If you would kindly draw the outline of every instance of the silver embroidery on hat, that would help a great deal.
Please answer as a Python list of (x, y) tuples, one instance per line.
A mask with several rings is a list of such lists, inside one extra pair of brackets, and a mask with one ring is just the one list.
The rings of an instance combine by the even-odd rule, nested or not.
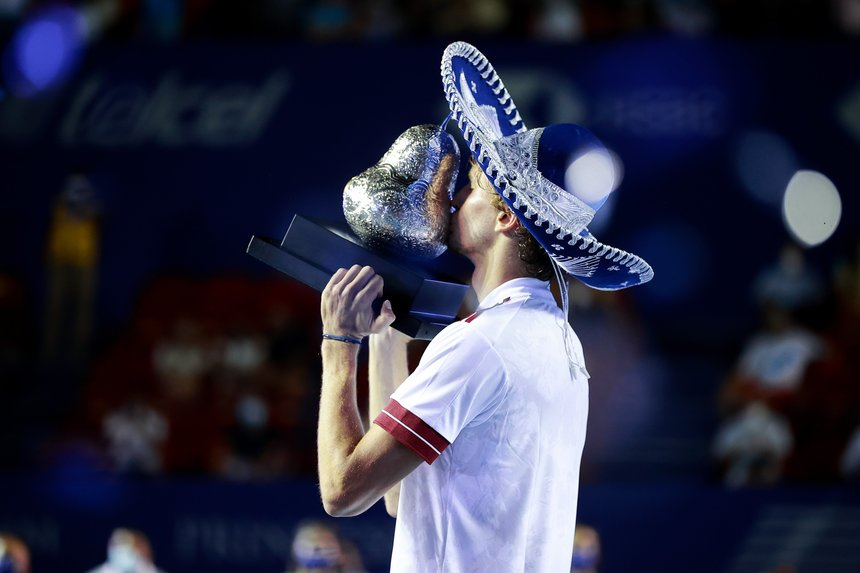
[(473, 95), (473, 93), (470, 89), (465, 75), (461, 71), (460, 78), (460, 88), (462, 95), (462, 101), (468, 107), (477, 126), (480, 130), (495, 139), (504, 137), (498, 119), (498, 115), (494, 106), (478, 104)]
[(502, 165), (506, 167), (509, 183), (517, 195), (517, 199), (525, 205), (527, 216), (536, 215), (536, 224), (548, 223), (547, 233), (551, 233), (558, 229), (565, 235), (577, 235), (590, 223), (596, 211), (574, 195), (545, 178), (538, 169), (537, 162), (542, 128), (502, 137), (493, 143)]

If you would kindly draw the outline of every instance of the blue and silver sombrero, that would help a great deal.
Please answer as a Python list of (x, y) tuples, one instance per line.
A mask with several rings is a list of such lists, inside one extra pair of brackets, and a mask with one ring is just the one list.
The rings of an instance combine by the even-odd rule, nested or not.
[(508, 92), (486, 57), (473, 46), (464, 42), (455, 42), (446, 48), (442, 61), (442, 74), (444, 89), (452, 114), (475, 159), (502, 198), (561, 269), (593, 288), (603, 290), (617, 290), (645, 283), (653, 278), (653, 270), (647, 262), (635, 255), (599, 242), (586, 228), (606, 197), (589, 203), (578, 195), (575, 185), (564, 183), (570, 164), (586, 153), (605, 149), (597, 138), (586, 129), (572, 124), (561, 124), (530, 130), (526, 128)]

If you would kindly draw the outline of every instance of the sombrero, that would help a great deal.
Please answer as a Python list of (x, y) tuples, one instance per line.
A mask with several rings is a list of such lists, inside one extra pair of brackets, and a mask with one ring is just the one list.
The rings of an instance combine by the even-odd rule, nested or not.
[(595, 198), (577, 188), (576, 182), (567, 182), (570, 166), (578, 159), (590, 153), (608, 153), (600, 141), (585, 128), (572, 124), (558, 124), (536, 129), (527, 129), (501, 80), (486, 57), (471, 44), (455, 41), (444, 50), (441, 69), (445, 93), (452, 115), (476, 161), (505, 202), (561, 269), (594, 289), (617, 290), (648, 282), (654, 276), (651, 266), (638, 256), (600, 242), (586, 228), (606, 197)]

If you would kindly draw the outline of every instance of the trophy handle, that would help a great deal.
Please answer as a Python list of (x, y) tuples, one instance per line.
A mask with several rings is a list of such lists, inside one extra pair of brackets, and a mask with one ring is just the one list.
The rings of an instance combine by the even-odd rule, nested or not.
[(246, 253), (321, 293), (332, 275), (339, 267), (347, 268), (355, 264), (371, 266), (384, 280), (383, 299), (390, 299), (397, 318), (391, 326), (415, 339), (430, 340), (443, 328), (456, 320), (457, 313), (469, 289), (468, 285), (443, 280), (414, 265), (406, 266), (390, 260), (389, 255), (384, 256), (365, 248), (345, 232), (329, 228), (296, 214), (280, 244), (269, 238), (252, 236)]

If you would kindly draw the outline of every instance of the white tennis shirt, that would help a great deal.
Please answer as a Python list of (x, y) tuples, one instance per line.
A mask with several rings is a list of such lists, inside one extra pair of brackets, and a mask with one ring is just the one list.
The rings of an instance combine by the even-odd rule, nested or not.
[[(394, 392), (389, 403), (374, 421), (426, 461), (402, 481), (391, 566), (391, 572), (415, 573), (436, 572), (468, 573), (487, 572), (569, 572), (576, 516), (580, 463), (585, 438), (588, 403), (588, 379), (580, 343), (557, 306), (546, 282), (522, 277), (499, 286), (482, 301), (475, 315), (447, 327), (431, 341), (414, 373)], [(567, 344), (562, 331), (568, 329)]]

